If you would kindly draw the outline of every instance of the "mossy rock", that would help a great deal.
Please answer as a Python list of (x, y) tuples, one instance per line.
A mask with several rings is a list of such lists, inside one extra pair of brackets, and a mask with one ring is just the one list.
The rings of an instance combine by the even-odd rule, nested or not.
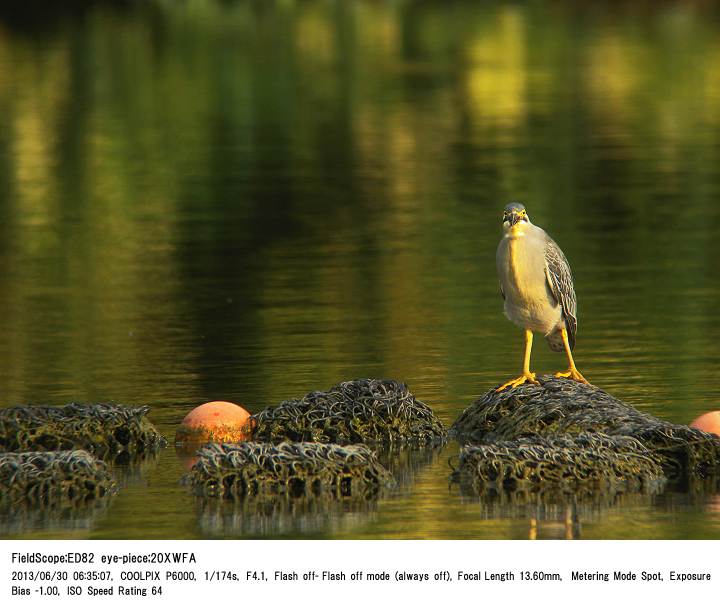
[(35, 506), (81, 505), (91, 500), (102, 499), (116, 492), (116, 484), (105, 462), (82, 450), (75, 451), (0, 453), (0, 506), (5, 508), (12, 506), (16, 510), (18, 505)]
[(342, 446), (331, 444), (285, 442), (276, 445), (266, 443), (247, 442), (238, 444), (210, 444), (197, 451), (198, 459), (186, 479), (197, 495), (233, 499), (251, 496), (284, 496), (292, 498), (300, 498), (317, 496), (341, 498), (348, 497), (370, 497), (385, 487), (394, 485), (394, 477), (378, 460), (374, 452), (365, 446)]
[(147, 417), (149, 407), (130, 407), (108, 404), (86, 405), (72, 403), (62, 407), (38, 406), (22, 406), (0, 409), (0, 452), (86, 450), (99, 457), (122, 462), (156, 451), (167, 443)]
[(493, 489), (504, 491), (527, 490), (531, 491), (546, 490), (551, 487), (574, 492), (579, 490), (604, 492), (614, 490), (637, 492), (650, 489), (657, 490), (665, 481), (660, 458), (634, 439), (620, 436), (613, 437), (598, 433), (551, 436), (532, 436), (461, 448), (458, 464), (451, 478), (464, 488), (480, 493)]
[(720, 473), (720, 437), (681, 425), (671, 423), (640, 411), (594, 386), (581, 384), (567, 379), (545, 376), (539, 378), (540, 385), (527, 384), (500, 392), (490, 391), (471, 404), (452, 425), (449, 433), (463, 444), (490, 444), (500, 441), (513, 441), (527, 435), (554, 436), (599, 433), (615, 437), (626, 437), (638, 441), (657, 458), (668, 478), (675, 479), (687, 476), (711, 477)]
[(285, 401), (276, 407), (263, 410), (250, 418), (253, 428), (253, 440), (267, 442), (291, 441), (296, 442), (316, 442), (342, 444), (369, 444), (406, 445), (417, 447), (442, 445), (447, 439), (447, 431), (430, 407), (415, 398), (404, 383), (392, 380), (361, 379), (342, 383), (326, 391), (314, 391), (299, 399)]

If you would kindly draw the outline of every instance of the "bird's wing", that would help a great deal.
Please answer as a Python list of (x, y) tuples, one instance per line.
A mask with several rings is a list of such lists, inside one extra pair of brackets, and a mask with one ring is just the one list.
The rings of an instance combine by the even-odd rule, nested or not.
[(577, 303), (570, 266), (565, 256), (557, 244), (548, 236), (545, 251), (545, 272), (548, 285), (557, 302), (561, 305), (571, 349), (574, 349), (577, 329), (577, 320), (576, 313)]
[(501, 283), (499, 285), (500, 292), (503, 299), (504, 302), (506, 298), (506, 297)]

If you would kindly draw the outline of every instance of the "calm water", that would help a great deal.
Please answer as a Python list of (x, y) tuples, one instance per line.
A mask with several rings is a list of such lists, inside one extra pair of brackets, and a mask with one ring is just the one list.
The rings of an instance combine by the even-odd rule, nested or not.
[[(650, 413), (684, 424), (720, 403), (720, 266), (720, 13), (701, 2), (643, 3), (643, 7), (566, 3), (391, 2), (162, 2), (100, 2), (78, 11), (45, 8), (42, 19), (0, 8), (0, 396), (1, 404), (111, 401), (152, 406), (151, 418), (169, 438), (188, 408), (214, 398), (245, 403), (252, 411), (355, 377), (399, 378), (449, 425), (475, 397), (520, 371), (523, 334), (503, 317), (494, 266), (502, 206), (511, 199), (525, 202), (533, 220), (556, 238), (573, 265), (580, 308), (577, 365), (589, 380)], [(394, 460), (402, 490), (373, 504), (246, 509), (198, 503), (178, 482), (184, 465), (171, 447), (143, 467), (119, 473), (125, 488), (107, 506), (81, 514), (24, 514), (0, 524), (1, 536), (96, 538), (263, 536), (369, 538), (519, 538), (529, 536), (529, 516), (539, 516), (538, 537), (565, 537), (564, 514), (480, 503), (448, 487), (448, 459), (458, 453), (453, 443), (440, 453), (399, 456)], [(668, 493), (654, 498), (629, 497), (578, 509), (573, 535), (586, 538), (720, 538), (720, 495)], [(561, 369), (565, 361), (537, 340), (533, 363), (539, 372)]]

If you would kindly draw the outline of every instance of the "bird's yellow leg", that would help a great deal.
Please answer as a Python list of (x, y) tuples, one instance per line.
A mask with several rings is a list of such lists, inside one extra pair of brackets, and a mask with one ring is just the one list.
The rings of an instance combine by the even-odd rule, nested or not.
[(536, 375), (530, 371), (530, 361), (533, 338), (533, 333), (529, 330), (525, 330), (525, 349), (523, 371), (521, 376), (511, 380), (499, 387), (495, 392), (500, 392), (507, 388), (511, 387), (515, 388), (527, 382), (535, 384), (539, 384), (536, 379)]
[(561, 334), (563, 341), (565, 350), (568, 360), (569, 367), (567, 371), (563, 372), (559, 372), (554, 375), (556, 377), (560, 377), (569, 378), (584, 384), (590, 384), (581, 373), (577, 369), (574, 362), (571, 350), (569, 345), (567, 331), (564, 327), (561, 330)]

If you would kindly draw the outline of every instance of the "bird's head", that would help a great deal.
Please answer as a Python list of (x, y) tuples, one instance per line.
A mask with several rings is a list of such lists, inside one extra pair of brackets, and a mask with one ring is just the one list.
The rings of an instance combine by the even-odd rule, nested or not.
[(517, 225), (521, 226), (524, 224), (529, 224), (530, 220), (526, 210), (523, 204), (516, 202), (512, 202), (505, 206), (503, 213), (503, 226), (506, 231), (512, 230)]

